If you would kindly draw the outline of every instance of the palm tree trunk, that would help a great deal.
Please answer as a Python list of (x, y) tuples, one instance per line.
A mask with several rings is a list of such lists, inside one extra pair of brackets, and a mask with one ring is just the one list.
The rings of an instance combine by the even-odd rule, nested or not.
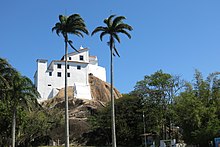
[(113, 47), (112, 43), (113, 45), (112, 41), (113, 41), (111, 37), (110, 42), (111, 45), (110, 46), (111, 55), (110, 64), (111, 64), (110, 66), (111, 70), (110, 68), (111, 74), (111, 79), (110, 77), (111, 85), (111, 101), (112, 115), (111, 113), (112, 117), (112, 147), (116, 147), (116, 136), (115, 121), (115, 111), (114, 102), (113, 87)]
[(66, 34), (65, 41), (65, 134), (66, 136), (65, 147), (69, 147), (69, 122), (68, 107), (68, 94), (67, 87), (68, 89), (67, 85), (68, 87), (67, 82), (67, 60), (68, 46), (67, 41), (68, 43), (68, 38)]
[(13, 106), (13, 111), (12, 124), (12, 147), (15, 147), (15, 131), (16, 127), (15, 129), (16, 125), (16, 106)]

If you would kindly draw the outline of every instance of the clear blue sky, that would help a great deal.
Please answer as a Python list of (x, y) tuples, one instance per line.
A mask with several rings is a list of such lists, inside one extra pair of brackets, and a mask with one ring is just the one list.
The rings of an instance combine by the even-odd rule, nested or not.
[[(107, 1), (101, 0), (39, 0), (0, 0), (0, 57), (5, 58), (19, 71), (24, 75), (32, 79), (36, 69), (36, 59), (47, 59), (50, 61), (54, 59), (60, 59), (64, 52), (64, 47), (63, 38), (51, 32), (51, 29), (58, 20), (58, 14), (64, 14), (69, 15), (75, 13), (79, 13), (84, 19), (90, 32), (97, 26), (103, 25), (103, 19), (107, 17), (111, 14), (123, 15), (127, 17), (126, 23), (132, 25), (134, 29), (131, 33), (133, 39), (129, 40), (126, 36), (121, 36), (121, 44), (116, 44), (122, 58), (115, 58), (115, 87), (124, 94), (132, 91), (137, 81), (142, 80), (145, 75), (149, 75), (161, 69), (165, 72), (176, 75), (180, 75), (184, 79), (191, 81), (193, 78), (194, 70), (198, 68), (206, 77), (210, 72), (220, 71), (220, 0), (140, 0), (136, 1), (120, 0), (111, 0)], [(106, 45), (107, 37), (101, 43), (98, 34), (93, 37), (87, 36), (83, 39), (74, 36), (70, 38), (74, 41), (74, 46), (78, 48), (81, 46), (90, 48), (90, 54), (98, 56), (100, 65), (107, 69), (108, 82), (109, 80), (109, 49)]]

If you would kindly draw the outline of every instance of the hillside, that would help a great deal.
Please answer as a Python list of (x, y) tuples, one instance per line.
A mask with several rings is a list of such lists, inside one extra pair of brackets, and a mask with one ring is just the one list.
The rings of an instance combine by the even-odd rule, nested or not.
[[(82, 99), (75, 99), (74, 96), (74, 90), (72, 86), (68, 87), (69, 107), (70, 132), (70, 140), (74, 140), (81, 136), (83, 133), (88, 131), (90, 127), (86, 120), (87, 120), (88, 116), (89, 116), (94, 113), (97, 109), (104, 107), (105, 107), (106, 103), (110, 101), (110, 84), (103, 81), (96, 77), (92, 75), (89, 75), (89, 83), (91, 88), (92, 100)], [(58, 108), (62, 111), (64, 111), (65, 106), (64, 97), (64, 88), (59, 91), (59, 93), (53, 98), (48, 100), (41, 103), (42, 106), (47, 109), (49, 108), (54, 109), (54, 108)], [(60, 141), (64, 140), (63, 136), (65, 136), (64, 133), (64, 128), (56, 128), (58, 129), (52, 131), (52, 139), (55, 140), (59, 139)], [(114, 97), (117, 99), (121, 97), (122, 96), (118, 90), (114, 88)]]

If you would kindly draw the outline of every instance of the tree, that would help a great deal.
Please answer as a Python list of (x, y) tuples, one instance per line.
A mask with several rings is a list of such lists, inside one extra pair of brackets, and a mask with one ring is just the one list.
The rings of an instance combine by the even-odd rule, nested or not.
[(37, 107), (38, 105), (37, 98), (39, 97), (39, 93), (38, 93), (30, 79), (29, 79), (26, 77), (22, 76), (18, 73), (16, 73), (11, 77), (12, 79), (12, 83), (10, 83), (10, 94), (9, 92), (10, 98), (11, 106), (13, 114), (12, 121), (12, 147), (15, 147), (15, 133), (16, 121), (17, 107), (20, 105), (24, 105), (30, 108), (33, 107)]
[[(2, 81), (0, 85), (0, 89), (1, 93), (0, 95), (1, 99), (1, 107), (3, 111), (4, 112), (4, 110), (11, 110), (12, 114), (12, 147), (16, 146), (15, 145), (15, 140), (16, 120), (16, 114), (18, 106), (23, 106), (29, 108), (34, 107), (38, 107), (37, 97), (39, 96), (39, 95), (33, 84), (29, 78), (22, 76), (4, 59), (0, 58), (0, 80)], [(3, 113), (3, 116), (7, 116), (7, 114)]]
[(205, 80), (200, 72), (196, 69), (194, 77), (194, 81), (192, 84), (188, 83), (188, 88), (177, 97), (174, 99), (173, 110), (175, 117), (175, 121), (176, 125), (180, 127), (183, 131), (183, 138), (186, 143), (198, 145), (203, 147), (208, 146), (208, 142), (212, 140), (215, 137), (217, 137), (218, 132), (220, 129), (220, 122), (219, 118), (220, 114), (219, 107), (220, 87), (219, 72), (212, 73), (208, 75), (207, 79)]
[(120, 33), (124, 34), (128, 36), (128, 38), (131, 38), (131, 36), (127, 31), (127, 30), (130, 31), (134, 29), (129, 25), (125, 23), (123, 23), (123, 20), (126, 19), (124, 16), (119, 16), (115, 17), (115, 15), (111, 15), (106, 19), (104, 19), (105, 27), (101, 26), (98, 27), (93, 30), (92, 35), (93, 35), (98, 32), (101, 32), (100, 37), (101, 42), (104, 35), (109, 35), (109, 41), (107, 42), (110, 47), (110, 63), (111, 79), (110, 77), (111, 83), (111, 96), (112, 122), (112, 146), (115, 147), (116, 147), (116, 142), (115, 123), (115, 110), (114, 105), (113, 88), (113, 55), (115, 55), (115, 52), (120, 58), (120, 56), (115, 46), (115, 40), (117, 40), (119, 44), (120, 43), (120, 39), (118, 35)]
[[(143, 111), (147, 113), (145, 113), (146, 125), (146, 130), (149, 132), (155, 132), (160, 135), (161, 140), (162, 139), (166, 139), (168, 138), (166, 134), (168, 126), (170, 129), (172, 121), (172, 116), (170, 112), (170, 105), (172, 105), (173, 98), (177, 95), (184, 86), (185, 82), (181, 80), (179, 76), (173, 76), (167, 73), (165, 73), (161, 70), (160, 70), (149, 76), (148, 75), (144, 77), (144, 80), (138, 81), (133, 92), (132, 93), (136, 95), (142, 99)], [(171, 131), (169, 131), (169, 137), (171, 137)]]
[(65, 46), (65, 127), (66, 141), (65, 146), (68, 147), (69, 145), (69, 125), (68, 106), (68, 102), (67, 85), (67, 60), (68, 48), (68, 44), (76, 51), (77, 51), (75, 47), (72, 45), (72, 41), (68, 39), (68, 34), (71, 34), (83, 37), (83, 33), (84, 33), (88, 35), (89, 33), (84, 22), (84, 21), (79, 14), (72, 14), (74, 15), (67, 16), (59, 15), (59, 20), (52, 29), (52, 31), (56, 31), (57, 35), (59, 36), (61, 33), (64, 38)]
[[(117, 138), (117, 144), (121, 146), (140, 146), (141, 144), (141, 139), (140, 134), (143, 134), (142, 111), (141, 99), (133, 95), (131, 95), (125, 94), (127, 95), (123, 95), (120, 99), (116, 99), (115, 104), (116, 112), (116, 124), (117, 134), (116, 132)], [(87, 145), (98, 145), (96, 146), (105, 145), (109, 145), (110, 141), (110, 136), (109, 135), (111, 131), (110, 126), (109, 128), (111, 121), (111, 105), (112, 104), (108, 103), (107, 107), (101, 109), (97, 111), (97, 113), (93, 116), (89, 118), (90, 122), (93, 127), (92, 135), (86, 135), (88, 136), (88, 140)]]
[(9, 81), (12, 79), (10, 77), (16, 72), (15, 69), (11, 68), (13, 67), (8, 63), (6, 59), (0, 58), (0, 99), (5, 100), (6, 96), (6, 92), (10, 89)]
[(60, 134), (64, 127), (64, 118), (61, 111), (57, 109), (54, 108), (49, 110), (41, 109), (33, 111), (25, 111), (21, 109), (19, 110), (20, 112), (20, 123), (18, 139), (18, 146), (34, 146), (49, 145), (49, 140), (54, 140), (61, 139)]

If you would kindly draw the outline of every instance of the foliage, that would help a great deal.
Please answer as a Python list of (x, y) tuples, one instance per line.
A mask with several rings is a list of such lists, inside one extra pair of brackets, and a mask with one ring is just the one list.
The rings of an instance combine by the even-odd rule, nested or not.
[(80, 15), (78, 14), (73, 14), (69, 16), (59, 15), (59, 20), (52, 29), (52, 31), (56, 31), (57, 35), (60, 36), (58, 35), (62, 34), (65, 40), (65, 43), (68, 43), (74, 50), (78, 52), (76, 48), (72, 45), (72, 41), (68, 39), (68, 34), (72, 34), (76, 35), (80, 37), (84, 37), (83, 34), (84, 33), (88, 35), (89, 33), (87, 29), (84, 21)]
[(78, 52), (76, 48), (72, 45), (72, 41), (68, 39), (68, 34), (71, 34), (83, 37), (83, 33), (87, 34), (88, 35), (89, 33), (84, 22), (84, 21), (79, 14), (72, 14), (74, 15), (67, 16), (59, 15), (59, 20), (52, 29), (52, 31), (56, 31), (56, 32), (58, 36), (61, 34), (63, 35), (65, 44), (65, 82), (64, 81), (65, 85), (65, 133), (66, 143), (65, 141), (66, 146), (69, 146), (69, 123), (68, 104), (67, 83), (67, 70), (68, 44), (77, 52)]
[(120, 56), (117, 49), (116, 50), (115, 44), (115, 40), (120, 43), (121, 42), (119, 37), (118, 34), (120, 33), (124, 34), (129, 38), (131, 38), (131, 35), (126, 31), (131, 31), (134, 29), (131, 26), (123, 22), (124, 19), (127, 19), (123, 16), (117, 16), (116, 18), (116, 15), (111, 15), (103, 21), (106, 26), (100, 26), (94, 29), (92, 33), (92, 35), (93, 35), (98, 32), (102, 32), (100, 34), (100, 38), (101, 42), (102, 40), (105, 35), (109, 35), (110, 37), (110, 41), (109, 39), (108, 45), (110, 46), (110, 50), (114, 49), (114, 53), (115, 53), (119, 56)]
[(56, 139), (56, 134), (54, 134), (54, 131), (64, 124), (63, 121), (63, 115), (58, 112), (60, 111), (55, 109), (53, 110), (42, 110), (44, 109), (36, 111), (28, 112), (26, 111), (24, 116), (22, 122), (20, 122), (18, 140), (18, 145), (23, 146), (29, 146), (34, 145), (32, 146), (43, 145), (48, 145), (48, 144), (51, 139), (54, 140)]
[[(12, 126), (16, 121), (16, 125), (13, 131), (17, 139), (16, 144), (19, 146), (30, 146), (30, 144), (34, 142), (37, 138), (52, 135), (46, 132), (51, 130), (62, 124), (62, 116), (58, 112), (54, 110), (49, 111), (45, 111), (38, 103), (36, 98), (39, 96), (31, 80), (23, 76), (19, 73), (4, 59), (0, 58), (0, 117), (0, 144), (6, 146), (12, 145)], [(48, 122), (54, 122), (51, 124)]]
[(185, 82), (182, 80), (177, 76), (173, 76), (167, 73), (163, 73), (163, 72), (164, 71), (160, 70), (149, 76), (145, 76), (144, 80), (138, 81), (135, 87), (135, 90), (131, 93), (133, 93), (142, 99), (143, 110), (141, 110), (145, 112), (146, 132), (153, 132), (157, 133), (160, 137), (162, 139), (169, 139), (167, 138), (171, 136), (170, 132), (168, 137), (167, 135), (167, 128), (170, 128), (173, 120), (170, 108), (170, 106), (172, 103), (174, 96), (176, 96), (185, 85)]
[(212, 73), (208, 76), (206, 80), (204, 80), (201, 73), (196, 69), (195, 74), (194, 83), (192, 84), (192, 88), (187, 89), (186, 91), (181, 93), (180, 96), (176, 97), (174, 101), (173, 110), (175, 114), (176, 123), (183, 131), (183, 137), (184, 141), (190, 144), (199, 144), (199, 146), (208, 146), (208, 142), (212, 140), (213, 138), (217, 136), (218, 132), (220, 129), (220, 113), (218, 104), (219, 104), (220, 91), (219, 87), (220, 81), (218, 77), (219, 73)]
[[(117, 143), (119, 145), (126, 146), (130, 145), (131, 146), (136, 146), (141, 144), (141, 139), (140, 134), (142, 134), (143, 126), (141, 122), (142, 122), (142, 112), (139, 110), (141, 109), (140, 105), (140, 101), (137, 97), (130, 95), (123, 95), (123, 97), (115, 101), (116, 115), (116, 125), (117, 133), (116, 131)], [(111, 118), (110, 116), (111, 112), (110, 105), (107, 106), (107, 107), (100, 110), (95, 115), (90, 118), (90, 122), (92, 123), (93, 129), (93, 133), (96, 132), (103, 132), (100, 134), (96, 134), (95, 137), (91, 136), (94, 141), (94, 142), (89, 141), (87, 145), (109, 145), (111, 136), (109, 135), (111, 130), (110, 128), (111, 124), (110, 123)], [(102, 140), (105, 139), (105, 142), (101, 141), (98, 142), (97, 140)]]
[(116, 147), (116, 136), (115, 119), (115, 107), (114, 101), (115, 99), (113, 95), (113, 55), (115, 55), (115, 52), (120, 58), (120, 56), (115, 46), (115, 40), (117, 40), (120, 44), (120, 39), (118, 35), (119, 34), (121, 33), (127, 35), (129, 39), (132, 36), (126, 31), (130, 31), (134, 29), (129, 25), (123, 22), (123, 20), (126, 18), (123, 16), (118, 16), (112, 15), (105, 19), (104, 18), (104, 22), (106, 26), (100, 26), (94, 29), (92, 33), (92, 35), (93, 35), (98, 32), (101, 32), (100, 37), (101, 42), (104, 35), (109, 35), (109, 40), (107, 43), (110, 47), (110, 67), (111, 75), (110, 73), (111, 87), (111, 114), (112, 128), (111, 126), (112, 132), (112, 146), (115, 147)]
[[(169, 139), (170, 137), (184, 140), (188, 144), (192, 144), (202, 146), (208, 146), (208, 142), (219, 135), (220, 125), (220, 85), (219, 72), (211, 73), (205, 80), (200, 72), (196, 69), (193, 83), (186, 82), (180, 79), (180, 77), (170, 75), (160, 70), (146, 77), (142, 80), (137, 82), (134, 90), (129, 94), (125, 94), (122, 98), (115, 100), (117, 139), (118, 145), (127, 146), (138, 146), (142, 144), (140, 135), (143, 134), (144, 124), (145, 122), (146, 133), (156, 133), (160, 139)], [(16, 130), (17, 146), (30, 146), (47, 145), (50, 139), (56, 140), (61, 137), (58, 132), (63, 130), (63, 117), (60, 110), (45, 110), (37, 103), (36, 99), (37, 93), (31, 81), (27, 78), (21, 75), (4, 59), (0, 59), (0, 131), (0, 143), (9, 146), (12, 140), (11, 134), (14, 108), (16, 108)], [(108, 104), (105, 108), (98, 110), (94, 115), (89, 118), (92, 127), (91, 131), (83, 135), (84, 141), (89, 145), (111, 145), (111, 104)], [(179, 137), (174, 135), (173, 133), (179, 135)], [(142, 117), (143, 111), (145, 115)]]

